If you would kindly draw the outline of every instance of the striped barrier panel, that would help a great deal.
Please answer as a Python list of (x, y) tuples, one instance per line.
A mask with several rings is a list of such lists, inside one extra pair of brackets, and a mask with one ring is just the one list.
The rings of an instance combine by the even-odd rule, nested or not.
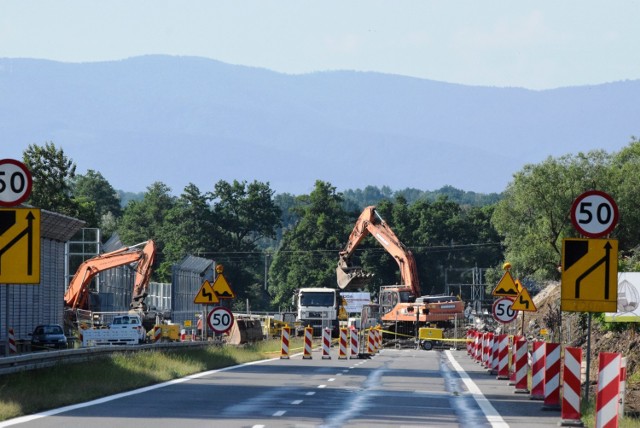
[(482, 363), (485, 368), (490, 368), (490, 362), (491, 358), (489, 357), (492, 355), (493, 333), (485, 333), (485, 337), (483, 343), (483, 356)]
[(560, 426), (576, 426), (577, 423), (582, 423), (581, 418), (581, 372), (582, 352), (582, 348), (565, 347), (564, 352), (563, 378), (562, 397), (561, 420)]
[(596, 428), (618, 427), (618, 407), (620, 380), (621, 354), (617, 353), (599, 353), (599, 367), (598, 382), (596, 400)]
[(352, 329), (350, 333), (350, 345), (351, 350), (350, 357), (352, 359), (358, 359), (359, 357), (359, 334), (358, 330), (354, 329)]
[(382, 331), (380, 327), (377, 327), (375, 331), (376, 331), (376, 335), (377, 343), (376, 341), (377, 352), (379, 352), (382, 348), (382, 335), (383, 337)]
[(492, 375), (497, 375), (499, 358), (499, 335), (495, 334), (493, 335), (492, 350), (490, 357), (490, 362), (489, 373)]
[(544, 400), (545, 362), (545, 343), (540, 341), (536, 341), (532, 343), (532, 352), (531, 359), (532, 357), (531, 370), (531, 394), (530, 399), (537, 400)]
[(331, 341), (331, 331), (328, 327), (323, 330), (322, 337), (322, 359), (331, 359), (330, 353)]
[(515, 393), (529, 393), (528, 384), (529, 363), (528, 360), (528, 343), (522, 336), (520, 340), (516, 341), (514, 345), (515, 349), (514, 353), (515, 357), (515, 367), (514, 371), (515, 375)]
[(544, 393), (544, 399), (543, 410), (560, 410), (560, 361), (561, 347), (559, 343), (545, 343), (545, 370)]
[(304, 340), (303, 359), (311, 359), (312, 357), (312, 348), (313, 332), (313, 328), (311, 327), (305, 327), (304, 332)]
[(339, 359), (347, 359), (347, 328), (340, 328), (339, 347)]
[(155, 325), (153, 331), (153, 343), (158, 342), (161, 340), (162, 336), (162, 330), (161, 326), (157, 325)]
[(370, 328), (368, 331), (367, 338), (367, 353), (371, 355), (375, 354), (375, 341), (373, 329)]
[(509, 336), (505, 334), (500, 334), (502, 335), (498, 335), (498, 354), (497, 375), (497, 379), (509, 379)]
[(8, 348), (9, 354), (17, 354), (17, 348), (14, 331), (13, 328), (9, 328), (8, 331)]
[(475, 359), (476, 363), (481, 363), (482, 355), (482, 342), (484, 335), (483, 333), (477, 332), (476, 331), (475, 346)]
[(284, 327), (282, 328), (281, 339), (281, 353), (280, 358), (283, 359), (289, 359), (289, 347), (290, 331), (290, 327)]
[(621, 360), (620, 381), (620, 392), (619, 397), (620, 395), (619, 404), (619, 418), (624, 418), (624, 412), (626, 391), (627, 358), (622, 356)]
[(516, 358), (515, 345), (518, 341), (522, 339), (523, 336), (515, 335), (510, 337), (510, 355), (509, 378), (509, 385), (515, 385), (516, 381), (516, 373), (515, 366)]

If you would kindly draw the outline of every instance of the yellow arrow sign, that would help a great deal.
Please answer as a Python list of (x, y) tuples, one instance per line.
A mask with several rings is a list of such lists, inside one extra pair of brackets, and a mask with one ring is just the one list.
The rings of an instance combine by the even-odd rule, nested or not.
[(194, 299), (194, 303), (199, 304), (208, 304), (219, 303), (219, 300), (211, 284), (208, 280), (205, 280), (202, 285), (198, 293)]
[(617, 261), (618, 241), (611, 239), (564, 239), (563, 244), (561, 290), (561, 311), (591, 312), (617, 312), (617, 282), (618, 266)]
[(512, 309), (515, 310), (533, 312), (538, 311), (527, 289), (522, 287), (512, 306)]
[(220, 299), (231, 299), (236, 297), (234, 292), (229, 285), (226, 280), (223, 274), (221, 272), (217, 277), (212, 287), (212, 288), (216, 295)]
[(7, 284), (40, 284), (40, 254), (41, 243), (40, 236), (40, 225), (41, 213), (40, 209), (26, 208), (0, 209), (0, 283)]
[(509, 271), (506, 271), (497, 285), (492, 292), (493, 297), (494, 296), (510, 297), (515, 298), (519, 293), (518, 287)]

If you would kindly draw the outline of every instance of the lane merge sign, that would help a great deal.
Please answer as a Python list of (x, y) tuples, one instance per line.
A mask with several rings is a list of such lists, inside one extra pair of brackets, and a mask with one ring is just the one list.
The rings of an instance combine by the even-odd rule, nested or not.
[(41, 241), (40, 236), (41, 224), (41, 210), (34, 208), (5, 208), (0, 210), (0, 284), (40, 284)]
[(571, 211), (571, 220), (573, 225), (580, 234), (590, 238), (599, 238), (607, 235), (611, 233), (617, 224), (619, 216), (619, 213), (617, 205), (611, 196), (606, 193), (596, 190), (592, 190), (584, 193), (577, 197), (572, 206)]

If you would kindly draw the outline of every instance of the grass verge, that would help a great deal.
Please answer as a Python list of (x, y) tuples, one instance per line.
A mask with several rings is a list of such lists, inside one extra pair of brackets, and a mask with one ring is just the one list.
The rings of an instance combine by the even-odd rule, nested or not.
[[(0, 376), (0, 421), (86, 401), (167, 381), (203, 371), (217, 369), (243, 363), (280, 356), (280, 340), (270, 340), (254, 345), (237, 347), (229, 346), (211, 346), (194, 349), (151, 350), (134, 353), (115, 353), (103, 358), (76, 364), (61, 364), (48, 368)], [(291, 350), (303, 343), (295, 338), (291, 344)]]

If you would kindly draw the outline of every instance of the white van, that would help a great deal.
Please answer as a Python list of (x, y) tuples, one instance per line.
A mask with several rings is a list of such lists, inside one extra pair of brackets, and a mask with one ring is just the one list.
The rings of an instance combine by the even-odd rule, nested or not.
[(131, 314), (129, 315), (123, 315), (114, 317), (113, 321), (109, 325), (109, 329), (131, 329), (137, 331), (138, 335), (139, 343), (144, 343), (146, 339), (146, 331), (142, 324), (140, 316)]

